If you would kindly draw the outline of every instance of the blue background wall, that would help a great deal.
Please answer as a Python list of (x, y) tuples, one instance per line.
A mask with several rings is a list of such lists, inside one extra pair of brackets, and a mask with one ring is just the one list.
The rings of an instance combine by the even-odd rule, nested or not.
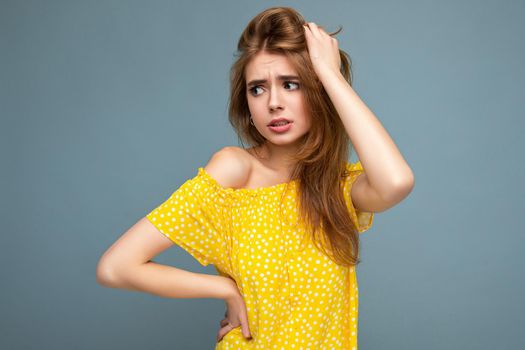
[[(102, 253), (124, 232), (207, 162), (212, 153), (225, 146), (239, 144), (227, 121), (228, 74), (239, 35), (250, 19), (265, 8), (278, 5), (293, 6), (308, 19), (333, 30), (342, 25), (338, 44), (354, 59), (355, 89), (390, 133), (416, 175), (416, 186), (405, 202), (376, 216), (374, 226), (362, 236), (362, 263), (357, 270), (360, 290), (359, 341), (361, 349), (515, 349), (524, 347), (524, 239), (522, 224), (524, 209), (524, 66), (525, 3), (521, 1), (258, 1), (4, 1), (0, 1), (0, 76), (2, 223), (0, 266), (0, 349), (212, 349), (226, 305), (218, 299), (165, 299), (142, 293), (105, 288), (96, 283), (96, 264)], [(176, 246), (155, 260), (195, 272), (216, 273), (212, 265), (204, 268)]]

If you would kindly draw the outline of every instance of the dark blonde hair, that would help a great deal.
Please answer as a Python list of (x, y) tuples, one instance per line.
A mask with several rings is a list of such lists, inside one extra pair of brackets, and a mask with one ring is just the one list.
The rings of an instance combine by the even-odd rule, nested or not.
[[(241, 143), (246, 142), (257, 147), (264, 144), (266, 140), (249, 121), (250, 114), (246, 93), (246, 67), (255, 55), (261, 51), (284, 55), (288, 58), (298, 74), (305, 101), (305, 106), (310, 112), (312, 119), (310, 130), (301, 140), (301, 146), (293, 159), (296, 165), (292, 173), (292, 179), (298, 179), (299, 207), (300, 216), (310, 230), (314, 244), (339, 265), (352, 266), (359, 264), (359, 234), (350, 217), (343, 194), (342, 179), (347, 176), (346, 165), (349, 154), (350, 141), (340, 118), (335, 108), (313, 68), (308, 52), (303, 26), (306, 22), (298, 12), (288, 7), (272, 7), (260, 13), (249, 22), (238, 41), (236, 59), (231, 68), (230, 77), (229, 120), (236, 132)], [(352, 82), (350, 57), (344, 51), (339, 50), (341, 61), (340, 71), (351, 86)], [(328, 33), (333, 36), (341, 31), (341, 27), (337, 32)]]

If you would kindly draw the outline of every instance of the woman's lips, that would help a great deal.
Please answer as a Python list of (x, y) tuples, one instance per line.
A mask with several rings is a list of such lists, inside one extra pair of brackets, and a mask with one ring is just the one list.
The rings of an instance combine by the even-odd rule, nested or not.
[(293, 123), (294, 122), (288, 122), (288, 123), (284, 125), (276, 126), (268, 125), (269, 129), (275, 132), (279, 133), (283, 133), (289, 130), (291, 127)]
[(287, 119), (288, 118), (278, 117), (280, 118), (275, 118), (267, 125), (274, 125), (281, 122), (288, 122), (288, 123), (292, 121)]

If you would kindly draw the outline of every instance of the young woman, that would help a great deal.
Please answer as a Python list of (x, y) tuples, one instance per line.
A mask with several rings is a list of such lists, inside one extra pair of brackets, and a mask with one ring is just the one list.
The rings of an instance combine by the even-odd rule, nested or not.
[[(225, 147), (214, 154), (204, 167), (199, 167), (196, 175), (185, 182), (162, 203), (134, 225), (108, 249), (98, 264), (98, 281), (105, 286), (141, 291), (170, 298), (222, 298), (228, 309), (217, 334), (216, 349), (357, 349), (358, 291), (355, 268), (359, 261), (359, 234), (371, 227), (374, 213), (393, 207), (408, 195), (414, 186), (414, 174), (379, 121), (353, 90), (349, 56), (339, 48), (333, 33), (329, 34), (313, 22), (307, 23), (299, 13), (288, 7), (275, 7), (264, 11), (251, 20), (238, 42), (238, 57), (231, 70), (231, 87), (229, 119), (242, 141), (248, 141), (252, 148)], [(213, 264), (220, 275), (197, 274), (152, 262), (153, 258), (173, 244), (179, 245), (204, 266)], [(360, 161), (348, 163), (350, 143), (355, 149)]]

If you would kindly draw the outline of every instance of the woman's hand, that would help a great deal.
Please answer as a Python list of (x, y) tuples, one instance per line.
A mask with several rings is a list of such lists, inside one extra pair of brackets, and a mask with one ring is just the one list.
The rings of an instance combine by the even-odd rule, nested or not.
[(227, 308), (224, 319), (220, 321), (220, 328), (217, 334), (217, 341), (221, 341), (224, 336), (233, 329), (240, 326), (242, 333), (247, 339), (251, 339), (251, 335), (248, 324), (248, 316), (244, 300), (234, 280), (231, 278), (232, 290), (231, 295), (225, 299), (225, 301)]
[(337, 72), (340, 72), (341, 59), (340, 56), (337, 39), (331, 36), (323, 29), (319, 27), (313, 22), (303, 25), (309, 53), (314, 69), (318, 76), (322, 74), (327, 69)]

